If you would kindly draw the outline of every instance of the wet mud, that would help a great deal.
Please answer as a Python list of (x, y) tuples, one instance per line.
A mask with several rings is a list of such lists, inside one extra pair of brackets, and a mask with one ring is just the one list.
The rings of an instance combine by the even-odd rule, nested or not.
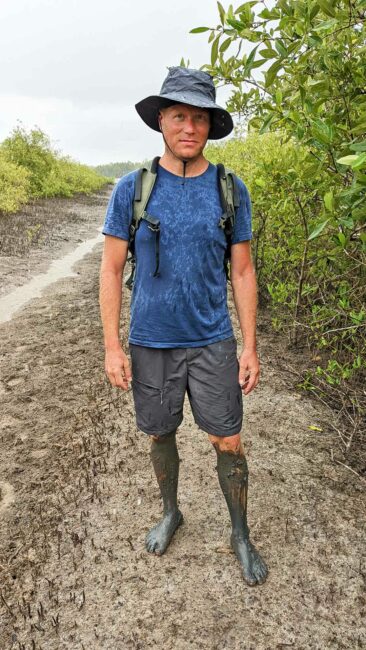
[[(100, 243), (74, 267), (75, 275), (58, 281), (14, 315), (13, 319), (0, 325), (0, 646), (1, 650), (162, 649), (249, 650), (350, 648), (366, 648), (365, 607), (365, 485), (356, 475), (331, 460), (339, 444), (329, 428), (330, 410), (299, 393), (285, 363), (297, 367), (305, 351), (288, 350), (285, 341), (272, 332), (267, 312), (259, 312), (258, 333), (262, 375), (257, 389), (244, 400), (243, 441), (249, 467), (248, 521), (252, 540), (270, 568), (266, 584), (250, 588), (242, 578), (240, 567), (230, 547), (230, 519), (215, 470), (216, 454), (205, 434), (196, 427), (186, 403), (185, 417), (176, 437), (180, 456), (179, 507), (185, 517), (164, 556), (146, 553), (145, 534), (162, 516), (162, 503), (149, 455), (150, 443), (135, 427), (132, 394), (110, 388), (104, 375), (102, 337), (98, 306), (98, 275), (102, 247)], [(8, 221), (1, 260), (3, 295), (48, 268), (49, 264), (92, 236), (101, 225), (110, 189), (97, 195), (41, 204), (34, 223), (43, 223), (44, 242), (16, 247), (17, 219), (13, 234)], [(55, 221), (40, 217), (42, 209), (48, 214), (51, 204)]]

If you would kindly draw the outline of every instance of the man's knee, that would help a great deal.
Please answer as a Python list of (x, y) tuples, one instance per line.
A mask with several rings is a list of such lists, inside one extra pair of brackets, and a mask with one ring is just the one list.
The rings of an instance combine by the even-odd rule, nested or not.
[(209, 440), (218, 451), (226, 452), (230, 452), (234, 454), (238, 454), (244, 451), (241, 444), (240, 433), (231, 436), (223, 437), (213, 435), (209, 434)]
[(173, 431), (167, 434), (161, 435), (162, 436), (156, 435), (150, 435), (150, 438), (155, 442), (161, 443), (165, 441), (170, 440), (175, 437), (176, 431), (177, 430), (173, 430)]

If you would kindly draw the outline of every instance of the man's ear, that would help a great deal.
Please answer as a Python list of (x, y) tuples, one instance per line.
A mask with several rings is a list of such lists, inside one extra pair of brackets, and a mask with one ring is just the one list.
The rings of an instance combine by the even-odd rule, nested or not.
[(162, 114), (160, 110), (158, 113), (158, 122), (160, 131), (162, 131), (161, 124)]

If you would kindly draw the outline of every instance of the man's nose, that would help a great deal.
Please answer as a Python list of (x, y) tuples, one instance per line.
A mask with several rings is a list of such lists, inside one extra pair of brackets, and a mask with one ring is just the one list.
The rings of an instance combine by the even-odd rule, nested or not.
[(193, 133), (195, 128), (194, 124), (194, 120), (190, 117), (185, 118), (184, 129), (187, 133)]

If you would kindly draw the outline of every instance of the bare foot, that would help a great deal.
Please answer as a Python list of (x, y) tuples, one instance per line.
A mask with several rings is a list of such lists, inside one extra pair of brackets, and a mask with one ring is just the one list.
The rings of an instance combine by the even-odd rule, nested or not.
[(175, 531), (183, 521), (183, 515), (178, 509), (175, 513), (165, 515), (159, 523), (149, 531), (146, 537), (146, 548), (149, 552), (160, 556), (165, 552), (173, 536)]
[(239, 538), (233, 535), (231, 537), (231, 545), (242, 567), (244, 578), (248, 585), (253, 586), (257, 584), (264, 584), (268, 574), (268, 569), (265, 563), (256, 549), (249, 539), (244, 537)]

